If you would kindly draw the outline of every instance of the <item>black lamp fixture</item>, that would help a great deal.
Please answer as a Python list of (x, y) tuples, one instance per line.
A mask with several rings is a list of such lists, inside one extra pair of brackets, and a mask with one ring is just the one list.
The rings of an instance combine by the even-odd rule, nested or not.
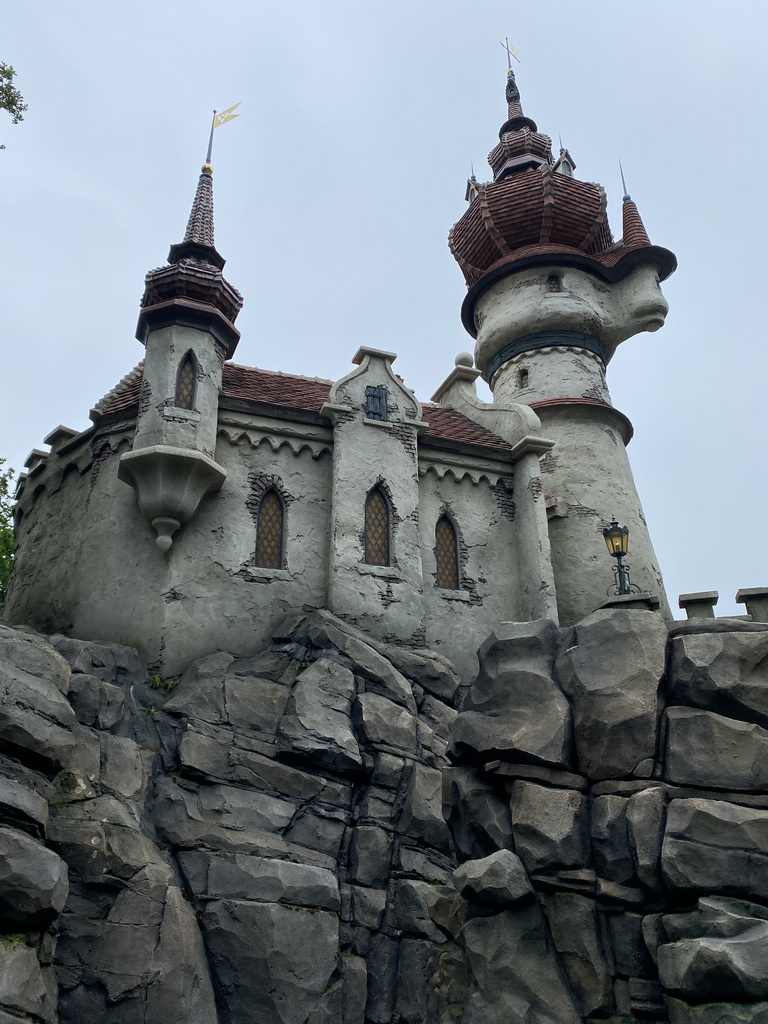
[(615, 578), (616, 594), (620, 596), (630, 594), (632, 587), (629, 577), (629, 567), (624, 564), (623, 559), (626, 555), (628, 550), (628, 539), (629, 531), (626, 526), (620, 526), (614, 517), (610, 524), (602, 531), (609, 553), (616, 558), (616, 565), (614, 569)]

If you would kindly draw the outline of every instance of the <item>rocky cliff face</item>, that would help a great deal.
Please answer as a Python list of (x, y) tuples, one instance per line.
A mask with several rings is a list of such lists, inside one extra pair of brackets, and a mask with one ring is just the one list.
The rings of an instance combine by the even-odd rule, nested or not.
[(463, 696), (450, 665), (434, 653), (383, 646), (322, 611), (285, 625), (269, 651), (245, 660), (217, 653), (192, 665), (178, 682), (149, 677), (135, 650), (0, 628), (0, 1022), (119, 1024), (546, 1024), (670, 1018), (674, 1024), (733, 1024), (768, 1017), (768, 627), (731, 620), (694, 620), (671, 631), (655, 613), (606, 609), (563, 632), (546, 621), (504, 627), (481, 648), (481, 674)]

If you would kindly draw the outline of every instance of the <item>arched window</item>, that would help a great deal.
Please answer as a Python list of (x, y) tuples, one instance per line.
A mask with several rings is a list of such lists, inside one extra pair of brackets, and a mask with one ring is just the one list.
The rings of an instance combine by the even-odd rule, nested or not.
[(379, 487), (374, 487), (367, 496), (365, 505), (364, 562), (371, 565), (390, 566), (390, 512), (388, 500)]
[(259, 504), (257, 516), (257, 535), (255, 559), (256, 566), (267, 568), (283, 568), (284, 541), (284, 507), (280, 497), (275, 489), (271, 488), (264, 493)]
[(435, 533), (436, 586), (454, 590), (460, 588), (458, 549), (458, 540), (456, 530), (448, 516), (444, 515), (437, 522)]
[(181, 364), (178, 371), (176, 385), (175, 406), (184, 409), (193, 409), (196, 389), (196, 362), (191, 352), (186, 355)]

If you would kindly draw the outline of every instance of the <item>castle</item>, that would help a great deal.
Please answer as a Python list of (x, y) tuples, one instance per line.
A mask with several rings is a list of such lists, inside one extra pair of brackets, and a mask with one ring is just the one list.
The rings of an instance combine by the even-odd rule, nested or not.
[[(285, 615), (324, 608), (381, 640), (437, 650), (454, 662), (466, 680), (476, 671), (475, 650), (497, 624), (547, 618), (568, 626), (607, 602), (612, 572), (601, 533), (613, 516), (630, 530), (634, 594), (619, 600), (670, 611), (625, 450), (633, 426), (611, 403), (604, 372), (618, 344), (638, 333), (661, 328), (668, 308), (658, 285), (676, 268), (673, 254), (650, 243), (635, 203), (624, 195), (622, 239), (615, 243), (608, 224), (604, 188), (575, 178), (575, 163), (567, 149), (554, 158), (550, 140), (523, 111), (512, 71), (505, 86), (509, 113), (489, 158), (494, 180), (467, 182), (467, 210), (451, 230), (449, 244), (469, 286), (461, 317), (475, 343), (474, 358), (463, 352), (428, 404), (421, 403), (394, 371), (395, 354), (362, 346), (352, 357), (353, 370), (339, 381), (301, 377), (234, 364), (242, 297), (223, 277), (224, 260), (214, 245), (211, 165), (203, 166), (183, 242), (171, 246), (167, 265), (148, 274), (136, 333), (146, 356), (91, 412), (92, 426), (82, 433), (59, 425), (45, 439), (51, 451), (33, 450), (18, 491), (16, 565), (5, 613), (11, 622), (137, 647), (150, 663), (172, 673), (217, 648), (242, 656), (262, 647)], [(474, 382), (481, 376), (493, 390), (491, 404), (478, 398)]]

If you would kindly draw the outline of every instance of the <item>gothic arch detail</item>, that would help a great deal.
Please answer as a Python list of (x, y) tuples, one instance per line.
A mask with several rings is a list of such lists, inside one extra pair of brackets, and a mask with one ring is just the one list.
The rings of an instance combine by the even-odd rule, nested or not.
[(256, 518), (256, 540), (255, 563), (257, 567), (281, 569), (284, 564), (285, 508), (281, 497), (276, 488), (271, 487), (263, 493), (259, 503)]
[(436, 585), (441, 588), (457, 590), (461, 588), (458, 532), (454, 524), (447, 514), (443, 514), (438, 520), (435, 529), (435, 537)]
[(193, 353), (189, 351), (182, 360), (177, 373), (174, 404), (178, 408), (193, 410), (194, 406), (197, 377), (197, 362)]
[(370, 565), (391, 566), (391, 510), (388, 498), (381, 486), (376, 485), (369, 492), (365, 500), (364, 533), (364, 562)]

